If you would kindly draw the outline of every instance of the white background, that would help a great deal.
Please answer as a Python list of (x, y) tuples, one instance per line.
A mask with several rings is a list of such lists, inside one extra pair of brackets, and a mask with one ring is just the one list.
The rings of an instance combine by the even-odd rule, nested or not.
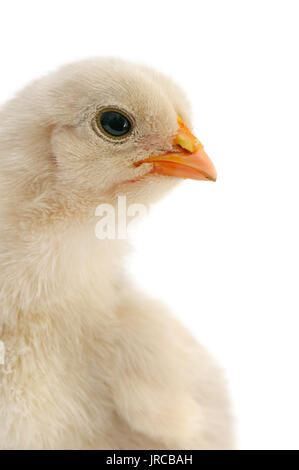
[(193, 103), (196, 133), (215, 163), (219, 177), (217, 184), (186, 181), (154, 210), (147, 222), (135, 235), (137, 252), (130, 269), (146, 290), (163, 299), (220, 361), (229, 379), (235, 414), (238, 422), (239, 449), (299, 449), (299, 390), (298, 367), (299, 348), (298, 253), (298, 180), (299, 138), (298, 133), (299, 101), (298, 46), (298, 1), (235, 0), (107, 1), (53, 1), (1, 1), (0, 14), (1, 73), (0, 102), (4, 101), (27, 82), (68, 61), (98, 55), (115, 55), (147, 63), (161, 69), (172, 76), (184, 87)]

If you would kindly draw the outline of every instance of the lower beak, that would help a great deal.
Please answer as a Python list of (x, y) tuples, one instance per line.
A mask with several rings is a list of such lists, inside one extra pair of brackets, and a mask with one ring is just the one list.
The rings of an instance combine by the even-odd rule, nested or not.
[(212, 162), (204, 150), (203, 146), (199, 140), (194, 136), (180, 118), (178, 117), (179, 129), (174, 139), (174, 143), (176, 151), (149, 157), (149, 158), (137, 163), (138, 166), (143, 163), (153, 163), (153, 172), (158, 174), (198, 180), (209, 180), (216, 181), (217, 175), (216, 170)]

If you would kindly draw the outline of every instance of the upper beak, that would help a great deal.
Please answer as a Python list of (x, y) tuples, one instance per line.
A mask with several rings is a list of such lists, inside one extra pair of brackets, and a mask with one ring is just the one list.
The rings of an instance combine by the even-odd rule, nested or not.
[(211, 160), (205, 152), (202, 144), (191, 132), (178, 116), (179, 129), (174, 138), (174, 143), (176, 151), (162, 154), (150, 157), (137, 163), (138, 166), (143, 163), (153, 163), (153, 172), (159, 174), (199, 180), (209, 180), (216, 181), (217, 175), (216, 170)]

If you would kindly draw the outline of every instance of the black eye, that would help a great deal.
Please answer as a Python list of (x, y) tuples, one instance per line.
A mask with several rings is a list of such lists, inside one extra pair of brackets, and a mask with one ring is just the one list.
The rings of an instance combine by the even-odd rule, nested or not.
[(132, 127), (131, 123), (127, 116), (126, 116), (120, 112), (113, 110), (107, 110), (101, 112), (97, 118), (97, 123), (98, 127), (104, 131), (107, 135), (114, 137), (120, 137), (124, 136), (129, 133)]

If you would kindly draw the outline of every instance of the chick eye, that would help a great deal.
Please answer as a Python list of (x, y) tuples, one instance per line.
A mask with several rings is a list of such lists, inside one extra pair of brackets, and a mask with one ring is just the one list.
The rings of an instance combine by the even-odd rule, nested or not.
[(114, 110), (107, 110), (100, 113), (97, 118), (97, 126), (107, 134), (115, 138), (122, 137), (126, 135), (131, 131), (132, 125), (128, 117), (122, 113), (118, 111)]

